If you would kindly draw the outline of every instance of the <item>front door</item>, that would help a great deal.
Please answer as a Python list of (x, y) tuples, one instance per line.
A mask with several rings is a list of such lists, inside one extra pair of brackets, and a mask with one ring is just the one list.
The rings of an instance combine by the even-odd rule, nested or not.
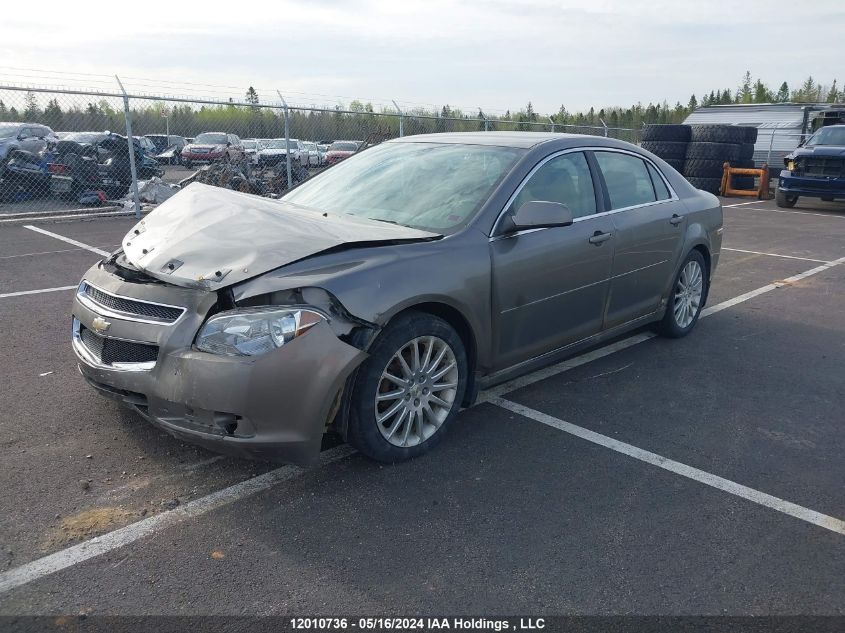
[(523, 184), (507, 212), (512, 212), (529, 200), (560, 202), (569, 206), (575, 219), (571, 226), (536, 229), (495, 236), (491, 240), (494, 339), (496, 350), (496, 369), (502, 369), (530, 359), (600, 332), (607, 297), (613, 254), (613, 222), (609, 215), (596, 215), (597, 206), (592, 174), (583, 152), (568, 152), (548, 158), (536, 168)]

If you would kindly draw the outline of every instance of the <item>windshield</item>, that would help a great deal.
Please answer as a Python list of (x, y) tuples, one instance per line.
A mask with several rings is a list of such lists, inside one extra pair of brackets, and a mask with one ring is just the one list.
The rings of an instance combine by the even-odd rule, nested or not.
[(358, 148), (358, 143), (354, 142), (347, 142), (341, 141), (330, 144), (329, 151), (356, 151)]
[(805, 146), (845, 146), (845, 126), (837, 126), (835, 127), (826, 127), (819, 130), (806, 142)]
[(78, 133), (70, 133), (64, 136), (63, 140), (72, 141), (79, 143), (94, 143), (106, 137), (105, 133), (89, 132), (80, 132)]
[(220, 133), (202, 133), (194, 139), (194, 144), (204, 144), (225, 145), (227, 142), (227, 138), (226, 134)]
[[(277, 149), (286, 149), (286, 143), (285, 139), (272, 139), (267, 141), (262, 142), (261, 146), (262, 148)], [(291, 150), (296, 148), (296, 139), (289, 139)]]
[(453, 231), (469, 222), (504, 176), (524, 152), (518, 149), (490, 146), (409, 142), (381, 144), (362, 152), (304, 183), (282, 198), (286, 201), (324, 212), (343, 213), (441, 233)]
[(242, 140), (243, 147), (246, 149), (256, 149), (257, 145), (257, 141), (245, 140), (243, 142)]

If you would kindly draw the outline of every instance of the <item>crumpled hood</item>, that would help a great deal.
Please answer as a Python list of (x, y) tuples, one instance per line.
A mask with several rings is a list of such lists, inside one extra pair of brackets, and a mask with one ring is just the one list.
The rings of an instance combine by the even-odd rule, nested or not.
[(809, 147), (800, 147), (793, 151), (787, 158), (791, 158), (811, 156), (824, 157), (845, 157), (845, 147), (840, 146), (822, 145)]
[(186, 188), (164, 202), (131, 229), (122, 242), (124, 253), (131, 264), (152, 276), (176, 285), (214, 290), (234, 284), (323, 251), (349, 244), (426, 240), (441, 237), (434, 233), (347, 215), (324, 214), (292, 204), (193, 182)]

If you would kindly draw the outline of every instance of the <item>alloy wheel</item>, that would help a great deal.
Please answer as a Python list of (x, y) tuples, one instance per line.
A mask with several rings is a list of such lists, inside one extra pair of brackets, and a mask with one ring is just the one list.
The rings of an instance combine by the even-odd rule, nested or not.
[(445, 341), (435, 336), (423, 336), (409, 341), (394, 354), (381, 374), (375, 398), (376, 424), (383, 437), (391, 444), (398, 447), (409, 447), (419, 445), (435, 434), (447, 418), (455, 403), (459, 377), (458, 366), (454, 351)]
[(694, 260), (689, 260), (679, 276), (675, 290), (673, 308), (675, 321), (680, 328), (687, 328), (694, 320), (700, 308), (703, 292), (703, 274), (700, 264)]

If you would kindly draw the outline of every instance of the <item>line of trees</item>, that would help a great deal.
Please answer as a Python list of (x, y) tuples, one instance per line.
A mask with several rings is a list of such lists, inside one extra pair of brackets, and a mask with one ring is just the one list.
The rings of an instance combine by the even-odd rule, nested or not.
[[(403, 125), (406, 134), (447, 131), (496, 130), (549, 130), (552, 122), (557, 126), (575, 126), (584, 132), (590, 132), (589, 127), (640, 129), (643, 124), (682, 122), (696, 107), (738, 103), (818, 102), (837, 103), (845, 99), (845, 92), (840, 89), (836, 80), (829, 85), (823, 85), (810, 76), (795, 90), (784, 81), (775, 91), (759, 78), (755, 80), (749, 70), (734, 91), (727, 88), (691, 96), (686, 104), (653, 103), (570, 112), (562, 105), (557, 112), (550, 115), (538, 115), (530, 101), (524, 109), (498, 116), (481, 112), (469, 113), (446, 105), (438, 110), (415, 109), (407, 111)], [(191, 137), (205, 131), (223, 131), (236, 134), (243, 138), (277, 138), (284, 135), (283, 111), (277, 108), (262, 107), (259, 95), (252, 86), (245, 93), (246, 106), (230, 104), (216, 105), (173, 104), (144, 100), (132, 100), (133, 133), (138, 134), (165, 133), (165, 114), (171, 133)], [(56, 131), (125, 130), (122, 102), (113, 98), (87, 102), (85, 96), (59, 95), (52, 97), (42, 106), (35, 94), (0, 90), (0, 121), (28, 121), (44, 123)], [(399, 115), (388, 107), (376, 112), (372, 104), (355, 100), (346, 106), (338, 105), (334, 110), (312, 111), (291, 109), (289, 124), (292, 137), (310, 140), (365, 139), (372, 134), (383, 137), (398, 135)], [(624, 132), (613, 135), (628, 139)], [(4, 103), (4, 95), (11, 105)]]

